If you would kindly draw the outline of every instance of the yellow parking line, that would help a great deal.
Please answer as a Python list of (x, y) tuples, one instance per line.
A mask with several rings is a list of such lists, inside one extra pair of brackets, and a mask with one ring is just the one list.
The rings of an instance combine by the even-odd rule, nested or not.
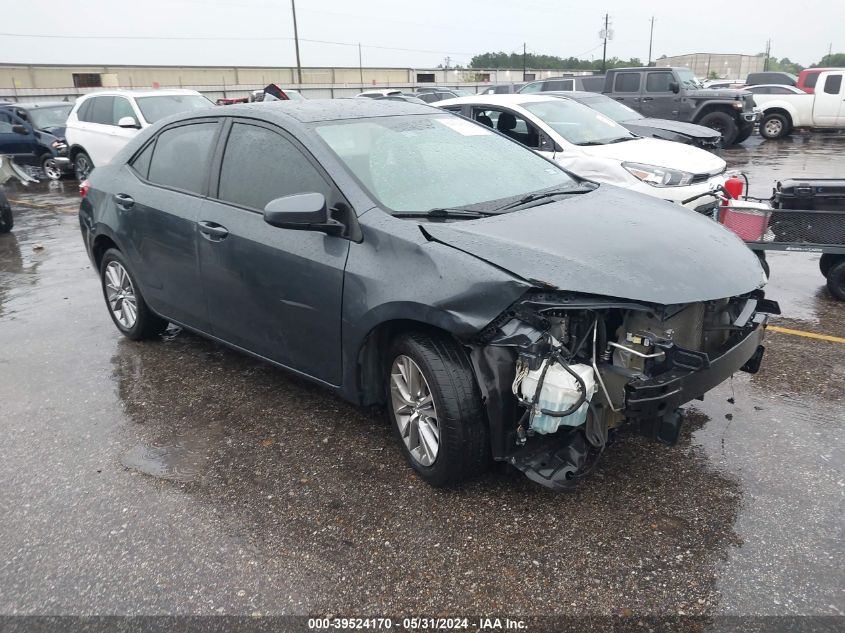
[(845, 338), (804, 331), (780, 327), (778, 326), (770, 325), (766, 328), (769, 331), (786, 334), (827, 341), (845, 344)]
[(9, 202), (20, 205), (25, 206), (37, 208), (55, 208), (55, 205), (44, 204), (27, 201), (17, 200), (13, 199), (9, 199)]

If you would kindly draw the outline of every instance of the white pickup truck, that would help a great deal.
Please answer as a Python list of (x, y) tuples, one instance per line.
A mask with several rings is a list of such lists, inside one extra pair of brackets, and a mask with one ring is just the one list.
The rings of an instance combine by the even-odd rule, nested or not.
[(845, 129), (845, 69), (821, 72), (815, 88), (815, 94), (798, 93), (792, 94), (754, 94), (755, 105), (763, 112), (760, 124), (760, 134), (765, 138), (771, 139), (787, 136), (796, 128), (817, 129), (823, 128), (832, 129)]

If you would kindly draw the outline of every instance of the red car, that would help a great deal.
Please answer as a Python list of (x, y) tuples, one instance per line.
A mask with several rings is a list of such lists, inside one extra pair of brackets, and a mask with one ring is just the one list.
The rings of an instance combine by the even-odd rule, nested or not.
[(800, 72), (796, 85), (796, 87), (808, 93), (813, 94), (819, 74), (825, 71), (833, 70), (837, 70), (840, 68), (808, 68)]

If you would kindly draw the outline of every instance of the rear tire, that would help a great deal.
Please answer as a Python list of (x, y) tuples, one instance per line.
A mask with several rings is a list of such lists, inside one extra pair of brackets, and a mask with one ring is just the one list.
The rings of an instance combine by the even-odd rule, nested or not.
[(81, 182), (87, 179), (94, 167), (89, 155), (83, 151), (80, 151), (74, 158), (74, 169), (76, 180)]
[(827, 273), (827, 286), (831, 294), (837, 299), (841, 301), (845, 301), (845, 259), (831, 266)]
[(100, 277), (104, 296), (109, 313), (116, 327), (128, 338), (134, 340), (141, 340), (156, 337), (165, 331), (169, 322), (152, 313), (146, 303), (122, 253), (116, 249), (109, 249), (103, 256), (100, 266)]
[[(449, 337), (421, 332), (412, 332), (398, 337), (391, 344), (387, 358), (385, 384), (388, 414), (404, 455), (411, 466), (421, 478), (431, 485), (439, 487), (454, 484), (486, 470), (490, 462), (489, 429), (483, 412), (481, 398), (471, 365), (464, 349)], [(437, 436), (436, 453), (432, 462), (431, 450), (425, 448), (423, 438)], [(406, 380), (407, 372), (415, 368), (421, 372), (424, 381)], [(426, 391), (431, 397), (426, 399)]]
[(735, 119), (730, 115), (724, 112), (718, 111), (714, 111), (703, 116), (698, 122), (698, 124), (708, 127), (717, 131), (722, 135), (722, 147), (728, 147), (735, 144), (738, 133), (738, 128)]
[(773, 140), (788, 135), (791, 129), (788, 119), (783, 115), (776, 113), (764, 115), (760, 123), (760, 135), (767, 139)]
[(1, 186), (0, 189), (0, 235), (11, 231), (14, 225), (14, 219), (11, 206)]

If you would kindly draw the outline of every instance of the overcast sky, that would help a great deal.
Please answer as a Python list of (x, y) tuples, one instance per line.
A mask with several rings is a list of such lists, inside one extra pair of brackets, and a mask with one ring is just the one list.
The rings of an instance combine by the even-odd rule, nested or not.
[[(764, 51), (767, 38), (772, 39), (772, 55), (808, 65), (824, 56), (832, 42), (834, 52), (845, 51), (842, 27), (845, 22), (845, 3), (841, 0), (807, 0), (800, 3), (772, 0), (762, 3), (721, 0), (669, 2), (538, 0), (426, 0), (419, 2), (380, 0), (296, 0), (302, 66), (358, 66), (358, 41), (363, 45), (364, 66), (433, 67), (449, 56), (452, 64), (467, 64), (473, 54), (489, 51), (521, 51), (524, 41), (530, 52), (601, 59), (599, 32), (606, 11), (611, 17), (614, 39), (608, 44), (608, 56), (648, 58), (649, 18), (655, 16), (653, 57), (694, 52), (724, 52), (754, 54)], [(37, 38), (0, 35), (0, 62), (166, 65), (296, 65), (293, 37), (290, 0), (90, 0), (68, 3), (51, 0), (1, 1), (0, 33), (50, 36)]]

